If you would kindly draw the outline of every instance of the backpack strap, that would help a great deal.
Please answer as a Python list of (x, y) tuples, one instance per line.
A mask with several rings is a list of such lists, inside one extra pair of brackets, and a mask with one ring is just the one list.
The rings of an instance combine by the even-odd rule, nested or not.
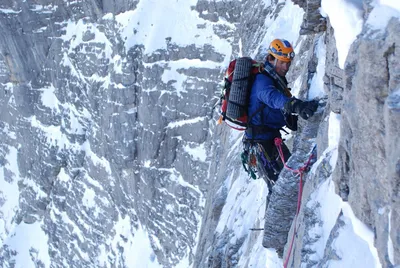
[(292, 97), (292, 95), (288, 88), (287, 87), (287, 81), (285, 77), (282, 78), (282, 77), (278, 75), (270, 64), (264, 64), (262, 74), (269, 76), (274, 82), (277, 89), (286, 96), (288, 97)]

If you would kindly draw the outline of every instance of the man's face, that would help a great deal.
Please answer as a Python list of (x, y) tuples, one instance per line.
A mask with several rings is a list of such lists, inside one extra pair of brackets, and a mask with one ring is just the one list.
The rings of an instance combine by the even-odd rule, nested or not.
[(275, 68), (276, 73), (281, 76), (284, 77), (289, 70), (291, 63), (292, 62), (285, 62), (278, 60), (277, 60)]
[[(289, 70), (291, 63), (292, 62), (285, 62), (280, 60), (276, 60), (275, 70), (277, 74), (283, 77), (286, 75)], [(272, 67), (275, 63), (275, 60), (270, 61), (270, 62), (272, 65)]]

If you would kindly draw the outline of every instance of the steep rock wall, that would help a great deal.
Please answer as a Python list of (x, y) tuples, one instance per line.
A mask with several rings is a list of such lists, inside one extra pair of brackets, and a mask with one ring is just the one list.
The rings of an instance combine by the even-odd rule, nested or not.
[[(321, 219), (320, 208), (321, 204), (315, 201), (316, 192), (323, 187), (334, 187), (341, 200), (338, 196), (334, 197), (337, 202), (348, 202), (358, 219), (369, 226), (376, 236), (372, 245), (376, 248), (381, 266), (388, 267), (398, 264), (398, 186), (399, 174), (398, 109), (398, 76), (399, 68), (395, 59), (398, 40), (398, 19), (392, 19), (383, 32), (372, 31), (367, 24), (351, 48), (344, 70), (340, 68), (334, 30), (329, 21), (319, 14), (320, 1), (293, 1), (304, 8), (305, 12), (300, 39), (301, 46), (288, 78), (300, 88), (299, 97), (306, 98), (319, 61), (324, 61), (325, 71), (323, 77), (325, 96), (321, 102), (321, 112), (313, 122), (301, 122), (300, 134), (304, 129), (306, 137), (313, 139), (305, 142), (303, 133), (294, 139), (294, 157), (288, 162), (297, 167), (304, 159), (308, 142), (316, 142), (321, 161), (316, 164), (312, 175), (305, 178), (302, 206), (296, 222), (299, 226), (289, 262), (289, 267), (298, 267), (303, 264), (308, 267), (325, 266), (331, 262), (340, 259), (339, 253), (335, 251), (335, 241), (347, 224), (342, 211), (332, 211), (337, 216), (329, 237), (323, 239), (320, 227), (327, 223)], [(275, 248), (282, 257), (288, 256), (288, 251), (293, 233), (293, 219), (295, 214), (297, 186), (290, 173), (283, 171), (265, 215), (263, 246)], [(240, 257), (236, 252), (241, 252), (241, 247), (249, 247), (244, 240), (236, 239), (232, 230), (227, 229), (220, 233), (208, 234), (209, 243), (207, 249), (209, 267), (237, 267)], [(226, 204), (224, 200), (229, 196), (229, 189), (222, 187), (214, 195), (206, 209), (210, 213), (204, 224), (208, 227), (217, 226), (221, 211)], [(328, 118), (336, 116), (341, 118), (341, 137), (339, 145), (338, 156), (328, 149)], [(366, 19), (372, 10), (371, 1), (363, 1), (364, 15)], [(318, 58), (316, 48), (318, 41), (325, 47), (326, 54)], [(223, 143), (218, 143), (218, 148), (233, 146), (224, 134), (222, 138)], [(252, 243), (259, 243), (257, 234), (249, 232)], [(217, 174), (230, 174), (232, 170), (228, 169)], [(229, 155), (234, 164), (239, 164)], [(321, 248), (321, 240), (326, 248)], [(332, 186), (332, 178), (336, 185)]]
[[(125, 41), (141, 29), (129, 28), (126, 34), (122, 25), (124, 16), (128, 16), (142, 2), (138, 1), (61, 1), (39, 5), (36, 1), (2, 1), (0, 5), (0, 70), (1, 150), (0, 159), (5, 185), (14, 191), (2, 190), (1, 206), (6, 212), (2, 214), (0, 266), (11, 265), (19, 254), (7, 241), (22, 228), (36, 226), (48, 241), (44, 248), (35, 250), (49, 253), (53, 266), (89, 267), (94, 266), (123, 267), (129, 264), (129, 254), (135, 248), (134, 241), (140, 230), (146, 229), (146, 234), (156, 255), (149, 258), (149, 264), (156, 259), (165, 267), (173, 267), (183, 259), (192, 256), (204, 206), (204, 196), (208, 187), (207, 141), (212, 107), (211, 96), (216, 95), (214, 82), (219, 80), (220, 71), (219, 66), (226, 58), (211, 45), (179, 45), (171, 38), (165, 38), (165, 48), (146, 54), (145, 47), (139, 44), (129, 47)], [(215, 32), (228, 41), (233, 32), (228, 23), (215, 25)], [(204, 67), (180, 67), (179, 62), (194, 59), (211, 64)], [(190, 152), (197, 149), (205, 154), (195, 157)], [(170, 70), (177, 73), (174, 78), (168, 78)], [(194, 5), (191, 12), (198, 13)], [(196, 26), (201, 30), (206, 24)]]
[[(400, 163), (399, 126), (400, 115), (398, 99), (398, 95), (400, 84), (400, 67), (396, 55), (400, 39), (400, 21), (392, 18), (384, 32), (376, 34), (367, 26), (352, 47), (349, 53), (344, 74), (345, 86), (343, 94), (346, 97), (342, 109), (342, 129), (340, 147), (339, 163), (335, 177), (339, 191), (343, 199), (348, 200), (356, 215), (365, 223), (375, 230), (375, 244), (378, 249), (381, 262), (385, 267), (400, 262), (399, 247), (399, 190), (398, 183), (400, 179), (399, 167)], [(395, 263), (389, 263), (388, 239), (393, 241)]]
[[(375, 31), (367, 23), (349, 51), (344, 70), (338, 66), (338, 56), (335, 44), (334, 30), (328, 22), (325, 41), (326, 47), (326, 71), (324, 79), (325, 88), (328, 98), (325, 114), (328, 115), (330, 111), (341, 115), (341, 134), (337, 166), (332, 168), (329, 164), (330, 155), (319, 167), (318, 176), (307, 178), (302, 203), (306, 204), (311, 199), (311, 195), (325, 181), (320, 179), (332, 176), (336, 186), (336, 191), (344, 201), (348, 201), (356, 216), (373, 230), (375, 235), (374, 243), (383, 267), (391, 267), (399, 263), (398, 248), (398, 218), (398, 208), (399, 154), (398, 127), (399, 113), (398, 104), (399, 72), (400, 68), (394, 56), (399, 42), (399, 19), (392, 18), (384, 31)], [(333, 244), (344, 224), (342, 214), (340, 214), (327, 242), (321, 261), (316, 261), (313, 245), (322, 237), (312, 237), (308, 231), (321, 224), (318, 212), (318, 203), (313, 207), (303, 207), (298, 220), (301, 224), (296, 237), (303, 237), (296, 240), (293, 253), (294, 257), (289, 263), (289, 267), (297, 267), (304, 262), (310, 267), (327, 265), (330, 260), (339, 259)], [(327, 148), (328, 130), (322, 122), (319, 128), (318, 141), (319, 154)], [(364, 18), (367, 18), (371, 10), (370, 1), (364, 1)], [(292, 230), (289, 234), (288, 239), (292, 236)], [(285, 250), (285, 256), (290, 253)]]

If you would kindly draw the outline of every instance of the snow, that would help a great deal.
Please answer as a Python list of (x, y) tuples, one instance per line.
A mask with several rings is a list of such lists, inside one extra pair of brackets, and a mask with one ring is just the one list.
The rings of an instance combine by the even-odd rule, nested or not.
[(317, 98), (321, 98), (325, 96), (323, 78), (325, 74), (326, 47), (324, 41), (325, 37), (325, 33), (318, 38), (316, 52), (318, 58), (318, 62), (316, 70), (316, 72), (313, 77), (311, 81), (310, 89), (308, 95), (308, 99), (311, 100)]
[(205, 148), (204, 143), (197, 146), (194, 146), (186, 145), (183, 147), (184, 151), (188, 153), (193, 159), (204, 162), (206, 161), (207, 153)]
[[(282, 9), (278, 17), (274, 20), (267, 16), (264, 27), (268, 28), (266, 33), (262, 41), (260, 42), (259, 47), (265, 52), (271, 41), (277, 38), (282, 38), (287, 40), (294, 46), (295, 42), (298, 40), (299, 36), (300, 27), (302, 23), (303, 19), (304, 11), (300, 7), (296, 5), (290, 0), (283, 1), (281, 2), (285, 2), (285, 6)], [(256, 49), (252, 56), (254, 58), (259, 50), (260, 49)]]
[(400, 11), (400, 2), (396, 0), (381, 0), (379, 1), (381, 5), (387, 6), (397, 10), (398, 11)]
[(291, 90), (291, 94), (295, 97), (299, 97), (298, 96), (300, 92), (302, 81), (302, 76), (298, 76), (294, 82), (293, 82)]
[(315, 239), (319, 238), (319, 242), (314, 244), (309, 247), (309, 249), (315, 251), (315, 254), (310, 259), (317, 261), (322, 259), (324, 252), (330, 233), (336, 222), (338, 216), (340, 212), (341, 204), (341, 200), (339, 196), (335, 194), (335, 187), (333, 182), (331, 178), (330, 178), (322, 184), (317, 191), (312, 194), (309, 201), (306, 206), (314, 210), (323, 222), (323, 226), (317, 225), (308, 231), (308, 233), (311, 239)]
[(50, 267), (51, 263), (49, 254), (48, 241), (48, 237), (42, 229), (41, 226), (42, 222), (36, 222), (31, 224), (27, 224), (22, 222), (15, 227), (13, 231), (4, 242), (4, 244), (8, 245), (10, 249), (16, 252), (16, 256), (11, 258), (15, 261), (15, 267), (33, 268), (37, 267), (37, 262), (42, 262), (45, 268)]
[(96, 194), (94, 190), (90, 188), (85, 187), (85, 191), (82, 200), (83, 205), (89, 208), (96, 208), (96, 204), (95, 199)]
[[(337, 230), (338, 234), (333, 240), (332, 246), (340, 260), (330, 260), (326, 266), (330, 268), (343, 267), (381, 267), (378, 256), (377, 250), (374, 246), (374, 232), (359, 220), (354, 214), (349, 204), (343, 201), (335, 192), (335, 186), (331, 176), (325, 181), (311, 194), (310, 199), (305, 206), (312, 209), (321, 221), (308, 231), (309, 237), (315, 241), (317, 241), (309, 245), (309, 252), (315, 252), (310, 258), (311, 260), (320, 261), (324, 255), (324, 251), (327, 245), (328, 239), (335, 224), (340, 212), (343, 212), (342, 220), (346, 223)], [(331, 112), (329, 115), (328, 138), (328, 148), (323, 152), (322, 156), (314, 165), (311, 170), (311, 173), (315, 174), (315, 170), (322, 162), (322, 160), (328, 158), (330, 165), (334, 169), (336, 165), (338, 153), (338, 147), (340, 136), (340, 115)]]
[(17, 10), (7, 9), (0, 9), (1, 14), (2, 13), (9, 14), (17, 14), (23, 11), (20, 10), (16, 11)]
[[(361, 33), (364, 20), (363, 19), (363, 6), (361, 0), (321, 0), (321, 14), (325, 17), (329, 17), (331, 24), (334, 29), (334, 33), (336, 41), (336, 45), (338, 52), (338, 62), (340, 68), (344, 69), (346, 57), (347, 57), (350, 47), (357, 37), (357, 35)], [(400, 1), (396, 0), (375, 0), (372, 2), (373, 10), (369, 15), (366, 24), (369, 27), (374, 30), (383, 30), (386, 26), (389, 20), (393, 17), (400, 18)]]
[(35, 180), (28, 178), (23, 178), (25, 179), (21, 181), (21, 186), (26, 187), (32, 189), (32, 191), (36, 194), (35, 198), (38, 199), (43, 198), (47, 198), (48, 196), (40, 187)]
[(125, 60), (122, 59), (120, 55), (115, 55), (113, 58), (114, 66), (114, 70), (116, 74), (123, 74), (122, 68), (123, 64), (122, 64)]
[[(216, 230), (216, 232), (221, 232), (226, 228), (233, 231), (233, 235), (231, 239), (231, 243), (241, 239), (245, 239), (238, 253), (241, 256), (237, 267), (283, 267), (282, 261), (273, 249), (265, 249), (262, 245), (263, 231), (251, 231), (250, 228), (262, 228), (264, 223), (265, 205), (266, 194), (268, 190), (264, 181), (260, 179), (255, 181), (249, 178), (240, 165), (228, 175), (224, 185), (219, 191), (227, 191), (227, 198), (220, 217)], [(293, 44), (298, 40), (300, 27), (303, 19), (304, 11), (290, 1), (286, 1), (286, 3), (276, 20), (266, 18), (265, 25), (268, 29), (259, 46), (251, 56), (255, 57), (258, 52), (264, 50), (273, 39), (278, 38), (285, 38)], [(232, 146), (226, 158), (229, 159), (235, 155), (240, 155), (242, 144), (241, 140), (243, 132), (232, 130), (229, 136), (229, 142)], [(300, 79), (296, 84), (300, 84)]]
[(369, 28), (373, 30), (383, 31), (386, 27), (389, 21), (393, 17), (400, 18), (400, 1), (396, 0), (375, 0), (372, 4), (374, 7), (369, 16), (366, 23)]
[(18, 182), (21, 180), (17, 164), (18, 162), (17, 156), (18, 152), (17, 148), (8, 146), (8, 153), (5, 157), (7, 163), (3, 166), (0, 166), (0, 230), (0, 241), (4, 241), (12, 230), (14, 224), (13, 218), (15, 213), (19, 207), (19, 191)]
[(144, 160), (143, 167), (145, 168), (149, 168), (151, 164), (151, 160), (146, 160), (145, 162)]
[(61, 211), (56, 207), (55, 207), (53, 203), (50, 203), (49, 208), (50, 213), (50, 218), (54, 223), (58, 224), (67, 225), (71, 233), (78, 239), (82, 242), (85, 241), (84, 236), (84, 235), (80, 229), (75, 222), (70, 219), (68, 215), (65, 211)]
[(321, 0), (321, 14), (325, 17), (329, 17), (330, 22), (334, 30), (334, 34), (336, 42), (336, 46), (338, 51), (338, 63), (340, 68), (344, 69), (346, 59), (351, 45), (355, 40), (357, 36), (361, 32), (363, 24), (363, 8), (361, 0)]
[[(53, 146), (58, 148), (59, 150), (64, 149), (80, 150), (80, 145), (76, 143), (73, 144), (69, 142), (69, 141), (61, 126), (47, 125), (42, 124), (36, 117), (37, 116), (33, 116), (27, 119), (30, 121), (32, 127), (37, 129), (41, 131), (47, 142), (49, 146)], [(79, 133), (80, 127), (75, 126), (75, 129), (77, 133)]]
[[(35, 115), (27, 119), (31, 122), (31, 126), (41, 131), (43, 136), (46, 137), (46, 140), (49, 146), (53, 146), (58, 148), (58, 150), (62, 150), (85, 151), (87, 158), (92, 161), (94, 165), (101, 166), (111, 175), (111, 169), (110, 164), (104, 157), (100, 157), (95, 154), (91, 149), (90, 143), (86, 140), (82, 145), (77, 143), (70, 143), (68, 138), (64, 132), (68, 132), (60, 126), (49, 125), (49, 126), (43, 124), (38, 120)], [(89, 119), (86, 110), (80, 113), (71, 105), (66, 105), (67, 109), (69, 112), (71, 124), (70, 126), (73, 131), (77, 134), (84, 134), (85, 132), (82, 125), (79, 121), (78, 117), (83, 118)]]
[(169, 180), (172, 182), (176, 182), (177, 183), (183, 187), (192, 189), (193, 190), (198, 193), (199, 193), (201, 200), (202, 193), (198, 188), (198, 187), (191, 184), (184, 180), (184, 179), (181, 173), (179, 172), (174, 168), (169, 169), (163, 168), (161, 168), (157, 170), (170, 172)]
[[(122, 255), (123, 260), (117, 261), (115, 263), (124, 263), (125, 267), (130, 268), (135, 268), (139, 267), (148, 268), (162, 268), (163, 266), (158, 263), (156, 256), (152, 248), (148, 233), (141, 225), (135, 230), (131, 224), (131, 220), (129, 216), (121, 217), (120, 215), (118, 222), (116, 223), (113, 231), (115, 232), (113, 241), (111, 243), (114, 252), (120, 252), (120, 247), (124, 248)], [(98, 258), (101, 266), (108, 264), (108, 258), (102, 250)]]
[[(229, 192), (225, 205), (222, 211), (220, 220), (215, 232), (222, 233), (225, 227), (231, 229), (235, 232), (235, 236), (239, 238), (246, 234), (249, 228), (260, 227), (258, 226), (254, 226), (255, 220), (255, 216), (259, 213), (258, 209), (247, 209), (250, 207), (254, 206), (254, 208), (263, 207), (262, 205), (265, 204), (265, 198), (267, 189), (263, 180), (260, 179), (255, 181), (249, 179), (247, 174), (241, 169), (239, 173), (232, 172), (229, 179), (227, 181), (231, 184), (226, 185)], [(260, 210), (264, 213), (263, 209)], [(239, 194), (243, 192), (245, 194)]]
[(54, 92), (55, 92), (55, 88), (52, 84), (51, 86), (43, 88), (40, 90), (43, 92), (41, 96), (41, 100), (43, 105), (48, 107), (56, 112), (60, 112), (59, 106), (59, 102)]
[[(105, 45), (104, 49), (97, 50), (98, 57), (103, 59), (103, 57), (112, 59), (114, 57), (111, 57), (113, 50), (112, 48), (113, 46), (104, 33), (97, 28), (97, 24), (93, 23), (87, 23), (82, 19), (75, 22), (71, 20), (67, 21), (65, 28), (66, 33), (60, 37), (64, 41), (69, 43), (69, 52), (73, 52), (73, 50), (81, 44), (94, 42), (98, 43), (102, 43)], [(83, 37), (86, 32), (90, 32), (94, 34), (95, 38), (89, 41), (83, 41)]]
[(328, 264), (330, 268), (351, 267), (373, 267), (378, 268), (382, 267), (379, 260), (377, 251), (374, 245), (374, 234), (373, 230), (369, 229), (366, 225), (356, 218), (350, 206), (347, 202), (343, 202), (342, 205), (343, 216), (342, 218), (345, 224), (339, 231), (339, 235), (333, 240), (332, 246), (341, 259), (340, 261), (332, 260)]
[(331, 112), (329, 116), (328, 140), (328, 146), (327, 151), (333, 151), (333, 155), (330, 160), (330, 164), (333, 168), (335, 167), (338, 155), (338, 151), (337, 150), (340, 137), (340, 126), (341, 116), (342, 115)]
[(66, 173), (64, 168), (61, 168), (59, 174), (57, 176), (58, 180), (62, 182), (67, 182), (71, 180), (69, 179), (71, 179), (67, 173)]
[(391, 236), (391, 220), (392, 210), (390, 210), (388, 214), (388, 254), (389, 260), (393, 265), (395, 264), (394, 255), (394, 249), (393, 242)]
[[(167, 62), (145, 63), (146, 69), (157, 63), (165, 69), (160, 78), (165, 83), (173, 82), (178, 96), (186, 92), (183, 86), (188, 77), (178, 72), (189, 67), (224, 68), (229, 61), (232, 50), (229, 42), (216, 36), (212, 27), (220, 23), (232, 29), (236, 27), (224, 21), (213, 23), (203, 20), (193, 8), (197, 0), (139, 1), (136, 9), (115, 16), (110, 13), (103, 15), (104, 20), (115, 20), (121, 25), (120, 32), (125, 43), (126, 52), (135, 45), (143, 45), (145, 54), (156, 53), (158, 49), (165, 49), (168, 42), (182, 46), (194, 45), (199, 48), (211, 43), (216, 52), (226, 55), (224, 61), (220, 63), (195, 59), (183, 59)], [(263, 180), (251, 180), (240, 166), (228, 175), (220, 191), (227, 191), (227, 198), (216, 231), (221, 233), (226, 227), (232, 230), (231, 242), (245, 239), (238, 252), (241, 256), (238, 267), (282, 267), (282, 261), (273, 250), (262, 248), (262, 232), (253, 232), (248, 229), (262, 227), (264, 222), (266, 186)], [(338, 236), (332, 244), (341, 259), (329, 262), (328, 267), (381, 267), (373, 242), (373, 232), (356, 218), (349, 205), (336, 194), (332, 178), (328, 178), (312, 195), (305, 205), (316, 209), (323, 223), (309, 230), (309, 235), (319, 239), (312, 247), (314, 261), (322, 258), (329, 235), (340, 212), (343, 211), (344, 226), (338, 230)], [(47, 244), (48, 238), (41, 227), (42, 222), (15, 225), (12, 218), (19, 205), (19, 195), (18, 182), (22, 180), (18, 172), (16, 147), (9, 147), (6, 164), (0, 168), (0, 199), (5, 200), (0, 207), (0, 239), (18, 252), (15, 258), (17, 267), (35, 267), (31, 259), (41, 260), (47, 268), (51, 266)], [(162, 249), (159, 238), (148, 233), (145, 226), (140, 225), (137, 229), (131, 224), (133, 220), (128, 216), (119, 216), (109, 244), (117, 255), (112, 255), (106, 245), (99, 245), (98, 266), (107, 266), (111, 255), (127, 267), (139, 267), (156, 268), (161, 267), (152, 248)], [(87, 160), (111, 174), (111, 164), (106, 158), (96, 155), (91, 149), (89, 141), (82, 144), (70, 144), (65, 133), (69, 131), (85, 134), (83, 120), (91, 120), (88, 111), (77, 111), (74, 106), (60, 103), (55, 94), (57, 89), (52, 85), (40, 89), (42, 104), (58, 114), (61, 110), (69, 117), (70, 128), (42, 124), (35, 116), (28, 118), (32, 126), (42, 133), (50, 146), (58, 146), (58, 148), (85, 151)], [(322, 0), (321, 13), (329, 18), (335, 31), (340, 67), (343, 68), (350, 46), (361, 31), (363, 21), (361, 0)], [(98, 58), (109, 58), (116, 73), (122, 73), (124, 62), (120, 55), (112, 55), (112, 44), (96, 25), (79, 20), (65, 22), (65, 34), (60, 38), (69, 44), (69, 51), (64, 51), (62, 64), (71, 68), (71, 73), (79, 78), (84, 78), (68, 57), (68, 53), (82, 44), (93, 42), (104, 44), (105, 48), (97, 53)], [(284, 38), (295, 44), (299, 37), (300, 26), (303, 20), (304, 11), (289, 0), (287, 1), (279, 16), (265, 19), (266, 33), (259, 45), (263, 49), (275, 38)], [(400, 17), (400, 0), (375, 0), (373, 9), (366, 22), (373, 29), (384, 29), (390, 17)], [(340, 133), (340, 115), (329, 113), (328, 147), (310, 171), (315, 171), (324, 158), (328, 158), (332, 168), (336, 166)], [(324, 97), (323, 82), (326, 49), (322, 35), (318, 40), (315, 52), (319, 58), (316, 73), (310, 82), (309, 99)], [(50, 217), (55, 222), (59, 221), (70, 226), (78, 239), (84, 242), (84, 235), (66, 213), (50, 206)], [(200, 206), (204, 206), (204, 196), (198, 188), (191, 185), (175, 168), (158, 170), (170, 172), (168, 179), (199, 194)], [(195, 160), (206, 162), (207, 152), (204, 144), (191, 144), (183, 145), (183, 150)], [(227, 140), (233, 145), (227, 157), (240, 154), (242, 132), (231, 131)], [(189, 127), (208, 119), (204, 117), (195, 117), (168, 123), (167, 128)], [(95, 190), (85, 186), (82, 204), (88, 208), (95, 208), (97, 200)], [(63, 167), (56, 178), (63, 183), (68, 183), (71, 179)], [(176, 268), (190, 267), (188, 250)], [(35, 183), (26, 179), (23, 184), (33, 188), (38, 195), (44, 196)], [(394, 260), (393, 243), (389, 235), (388, 240), (388, 253), (390, 261)], [(100, 183), (86, 174), (85, 179), (90, 186), (102, 188)], [(110, 77), (100, 77), (96, 74), (89, 79), (111, 84)], [(96, 38), (85, 43), (82, 38), (86, 31), (93, 33)], [(13, 14), (21, 12), (8, 9), (0, 9), (1, 13)], [(294, 84), (294, 92), (300, 87), (302, 81), (299, 77)], [(151, 160), (145, 160), (142, 166), (153, 169)], [(167, 211), (173, 211), (173, 206), (166, 205)], [(142, 92), (151, 92), (158, 88), (146, 89)], [(294, 48), (298, 53), (301, 40)], [(267, 6), (271, 0), (262, 0)], [(84, 253), (80, 252), (84, 258), (89, 258)], [(201, 222), (200, 214), (195, 217)], [(199, 238), (199, 229), (197, 233), (197, 242)]]
[(168, 128), (174, 128), (181, 127), (186, 125), (195, 124), (199, 122), (203, 121), (207, 119), (207, 118), (203, 116), (201, 117), (197, 117), (189, 119), (183, 120), (179, 120), (172, 122), (171, 122), (165, 127)]
[[(310, 238), (319, 241), (308, 246), (308, 250), (316, 252), (309, 258), (315, 261), (321, 260), (324, 255), (324, 251), (331, 231), (335, 224), (338, 216), (341, 210), (342, 202), (341, 198), (335, 193), (335, 187), (331, 176), (326, 181), (321, 184), (316, 191), (311, 194), (310, 199), (305, 206), (313, 210), (315, 213), (321, 220), (323, 224), (317, 224), (307, 232)], [(320, 166), (322, 160), (328, 158), (332, 169), (335, 167), (337, 159), (337, 153), (340, 136), (340, 116), (332, 112), (329, 114), (328, 137), (328, 147), (322, 154), (322, 155), (312, 167), (311, 174), (315, 174), (316, 169)]]
[[(262, 231), (251, 231), (250, 228), (263, 228), (265, 210), (266, 194), (268, 190), (265, 183), (262, 179), (254, 180), (250, 179), (243, 169), (239, 171), (235, 170), (231, 172), (226, 180), (224, 186), (218, 191), (228, 191), (228, 195), (215, 232), (221, 233), (226, 228), (233, 231), (233, 235), (230, 242), (235, 244), (235, 241), (245, 238), (238, 255), (242, 256), (239, 261), (238, 267), (265, 267), (268, 260), (268, 266), (275, 262), (279, 265), (266, 267), (277, 267), (282, 266), (282, 261), (278, 259), (276, 253), (272, 250), (267, 250), (262, 247)], [(247, 261), (250, 262), (246, 266)]]
[(92, 161), (94, 165), (101, 167), (103, 167), (107, 173), (111, 175), (112, 171), (111, 170), (111, 166), (109, 161), (104, 157), (100, 157), (94, 153), (91, 149), (90, 143), (87, 141), (85, 141), (82, 146), (82, 149), (85, 151), (87, 159)]
[[(373, 230), (371, 229), (357, 218), (352, 210), (351, 206), (347, 202), (343, 202), (343, 206), (342, 209), (344, 217), (350, 219), (352, 225), (354, 229), (353, 228), (354, 233), (368, 244), (368, 248), (365, 253), (357, 249), (362, 255), (360, 256), (365, 256), (366, 260), (368, 257), (373, 258), (369, 261), (365, 261), (366, 265), (363, 265), (358, 262), (354, 263), (363, 267), (367, 267), (367, 265), (373, 264), (374, 267), (381, 267), (381, 266), (377, 250), (374, 245), (374, 239), (375, 235)], [(345, 243), (341, 246), (347, 250), (348, 245), (349, 244), (345, 242)], [(345, 240), (349, 239), (345, 234)], [(340, 267), (346, 266), (348, 267), (351, 265), (344, 265)], [(353, 256), (350, 257), (354, 260)]]
[[(176, 84), (176, 88), (178, 97), (182, 97), (182, 93), (186, 93), (188, 92), (184, 87), (184, 83), (189, 77), (178, 70), (183, 69), (187, 69), (188, 67), (197, 68), (195, 67), (208, 68), (213, 68), (218, 69), (221, 64), (216, 62), (210, 61), (202, 61), (199, 59), (194, 59), (190, 60), (185, 58), (179, 60), (166, 62), (162, 61), (156, 62), (163, 67), (163, 73), (161, 77), (162, 81), (166, 84)], [(150, 67), (154, 64), (145, 64), (146, 67)]]
[[(207, 44), (211, 44), (217, 52), (230, 55), (231, 47), (227, 41), (220, 38), (214, 34), (213, 27), (211, 23), (200, 18), (198, 12), (191, 7), (196, 6), (197, 1), (193, 0), (182, 1), (170, 0), (161, 1), (151, 0), (147, 1), (140, 1), (134, 11), (127, 11), (116, 16), (116, 21), (120, 23), (122, 28), (121, 34), (125, 42), (126, 52), (133, 46), (138, 45), (144, 45), (144, 53), (149, 54), (154, 52), (158, 49), (166, 49), (167, 45), (167, 38), (171, 39), (170, 43), (182, 46), (188, 46), (193, 44), (197, 47), (201, 47)], [(232, 27), (233, 26), (225, 22), (218, 22)], [(205, 26), (199, 29), (198, 25)], [(165, 14), (173, 14), (171, 17)]]
[(10, 128), (9, 124), (5, 123), (7, 122), (2, 122), (4, 126), (2, 132), (6, 134), (10, 139), (14, 140), (18, 137), (16, 137), (16, 133), (14, 131), (10, 130)]
[(33, 8), (29, 9), (32, 11), (41, 13), (45, 13), (50, 14), (57, 10), (58, 5), (45, 5), (47, 6), (41, 5), (33, 5)]

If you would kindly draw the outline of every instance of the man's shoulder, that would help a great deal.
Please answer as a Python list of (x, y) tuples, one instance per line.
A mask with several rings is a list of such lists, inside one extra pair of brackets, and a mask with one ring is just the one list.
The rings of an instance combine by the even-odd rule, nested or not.
[(274, 80), (267, 74), (261, 73), (256, 75), (254, 83), (254, 86), (258, 87), (261, 86), (272, 85), (274, 84)]

